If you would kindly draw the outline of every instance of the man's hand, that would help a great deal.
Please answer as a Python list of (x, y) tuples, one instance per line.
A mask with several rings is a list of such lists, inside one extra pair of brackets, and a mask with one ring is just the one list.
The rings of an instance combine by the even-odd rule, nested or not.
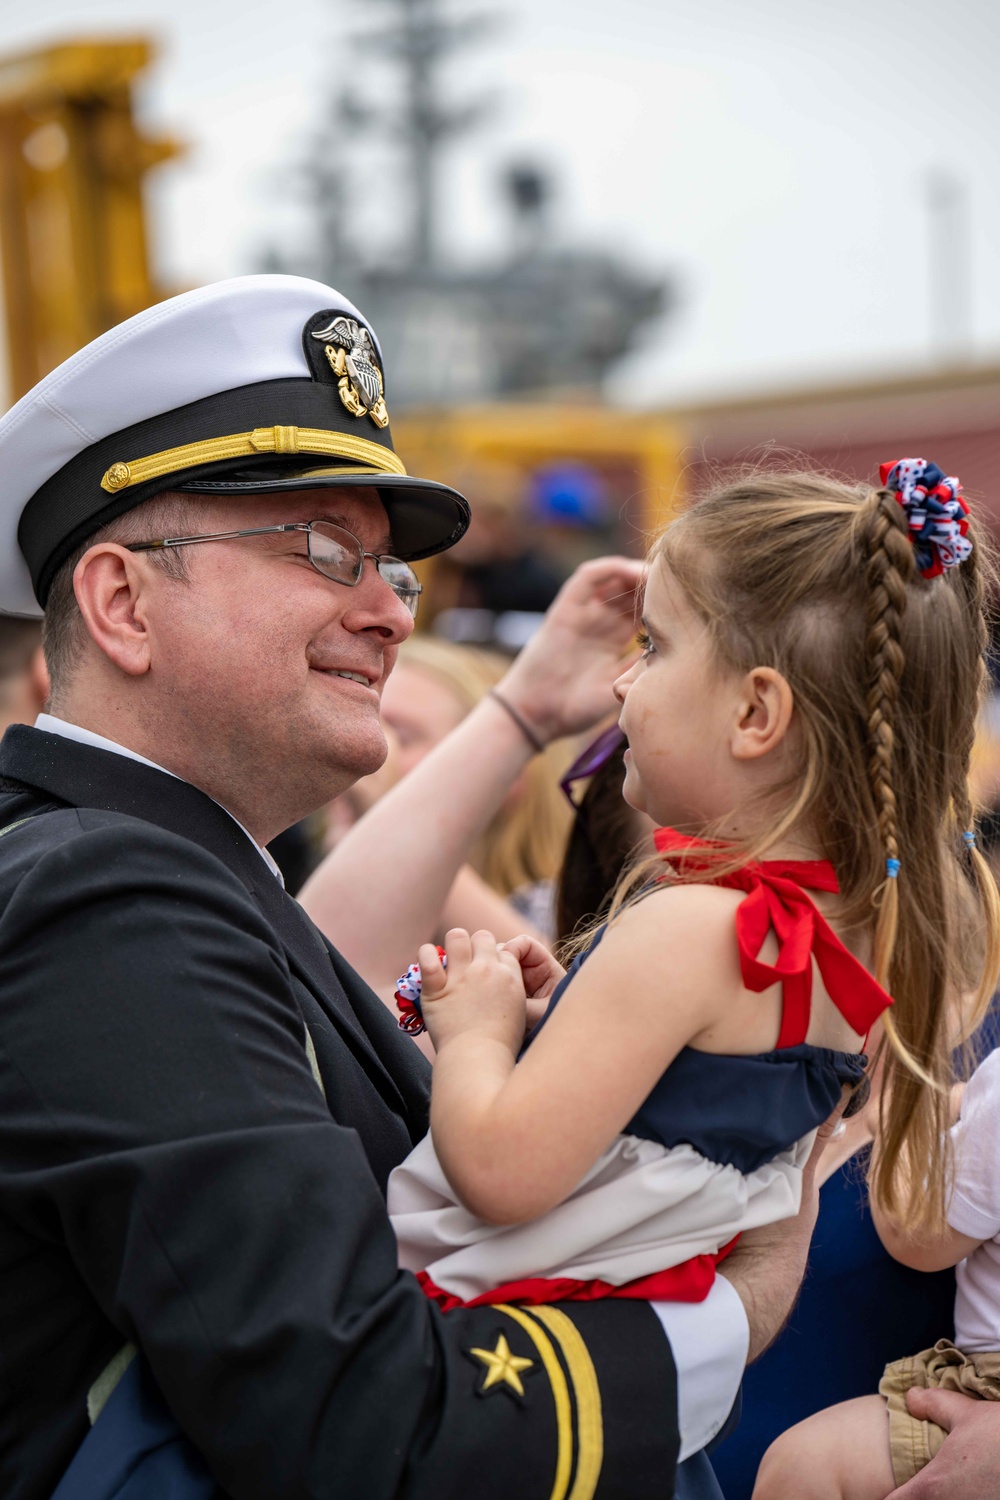
[(470, 935), (465, 929), (455, 928), (446, 933), (447, 970), (443, 967), (435, 945), (423, 944), (417, 953), (421, 971), (421, 1007), (425, 1024), (438, 1053), (451, 1041), (469, 1031), (498, 1042), (516, 1057), (525, 1033), (525, 990), (517, 958), (499, 948), (492, 933), (482, 930)]
[(913, 1417), (934, 1422), (949, 1434), (935, 1458), (911, 1480), (893, 1492), (886, 1500), (992, 1500), (1000, 1494), (1000, 1403), (978, 1400), (957, 1391), (914, 1389), (906, 1394), (907, 1407)]
[(632, 558), (612, 557), (586, 562), (576, 569), (551, 605), (539, 630), (520, 654), (500, 685), (500, 691), (545, 741), (585, 731), (615, 710), (611, 684), (631, 665), (645, 566)]
[(759, 1357), (779, 1335), (793, 1307), (805, 1270), (809, 1247), (819, 1208), (817, 1167), (826, 1144), (840, 1119), (850, 1095), (846, 1089), (841, 1103), (826, 1122), (819, 1128), (810, 1156), (803, 1170), (801, 1206), (796, 1217), (745, 1232), (736, 1248), (719, 1267), (719, 1273), (731, 1282), (744, 1304), (750, 1328), (748, 1364)]

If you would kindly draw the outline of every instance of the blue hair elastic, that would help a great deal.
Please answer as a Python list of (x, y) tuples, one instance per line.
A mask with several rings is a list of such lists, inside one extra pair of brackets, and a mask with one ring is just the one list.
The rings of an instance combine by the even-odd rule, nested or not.
[(962, 833), (963, 841), (970, 851), (976, 847), (976, 834), (974, 830), (968, 830)]
[(897, 858), (890, 857), (886, 859), (886, 873), (888, 879), (897, 879), (901, 866), (901, 861)]

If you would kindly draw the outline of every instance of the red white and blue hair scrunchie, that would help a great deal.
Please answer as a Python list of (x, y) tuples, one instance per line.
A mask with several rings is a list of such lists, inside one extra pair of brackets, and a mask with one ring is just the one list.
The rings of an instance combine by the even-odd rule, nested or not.
[[(399, 1029), (412, 1036), (420, 1035), (426, 1030), (421, 1006), (422, 977), (419, 964), (413, 962), (398, 982), (395, 997), (399, 1018), (397, 1022)], [(437, 950), (443, 968), (447, 970), (447, 956), (444, 948), (438, 945)]]
[(958, 478), (945, 476), (935, 464), (922, 458), (904, 458), (894, 462), (882, 464), (879, 471), (882, 486), (895, 494), (905, 513), (920, 575), (927, 579), (933, 578), (966, 560), (973, 548), (967, 535), (969, 510)]

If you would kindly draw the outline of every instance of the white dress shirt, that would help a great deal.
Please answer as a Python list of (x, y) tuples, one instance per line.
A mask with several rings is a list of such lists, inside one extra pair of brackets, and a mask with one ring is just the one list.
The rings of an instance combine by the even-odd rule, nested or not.
[(669, 1339), (676, 1364), (678, 1392), (679, 1462), (701, 1450), (720, 1431), (737, 1397), (749, 1351), (749, 1326), (744, 1306), (736, 1290), (724, 1276), (717, 1276), (707, 1298), (700, 1303), (658, 1302), (651, 1304)]
[[(707, 1298), (700, 1303), (660, 1302), (651, 1304), (671, 1344), (677, 1371), (680, 1462), (703, 1448), (721, 1429), (737, 1396), (749, 1349), (749, 1327), (743, 1303), (732, 1285), (722, 1276), (717, 1277)], [(174, 773), (119, 743), (43, 712), (34, 721), (38, 729), (126, 757), (170, 775)], [(257, 844), (238, 820), (234, 818), (274, 875), (283, 883), (281, 872), (267, 849)]]

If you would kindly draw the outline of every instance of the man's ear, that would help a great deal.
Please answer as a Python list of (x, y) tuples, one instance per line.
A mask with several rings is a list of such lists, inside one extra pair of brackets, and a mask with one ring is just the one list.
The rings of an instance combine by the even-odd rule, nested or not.
[(794, 700), (791, 688), (782, 674), (773, 668), (757, 667), (747, 673), (741, 685), (736, 720), (732, 731), (731, 748), (734, 758), (741, 760), (757, 760), (772, 752), (785, 741), (791, 724), (794, 710)]
[(75, 595), (88, 632), (98, 647), (117, 668), (128, 675), (141, 676), (150, 669), (150, 643), (145, 617), (145, 609), (148, 593), (143, 565), (127, 548), (111, 541), (96, 545), (87, 551), (77, 564), (73, 579)]

